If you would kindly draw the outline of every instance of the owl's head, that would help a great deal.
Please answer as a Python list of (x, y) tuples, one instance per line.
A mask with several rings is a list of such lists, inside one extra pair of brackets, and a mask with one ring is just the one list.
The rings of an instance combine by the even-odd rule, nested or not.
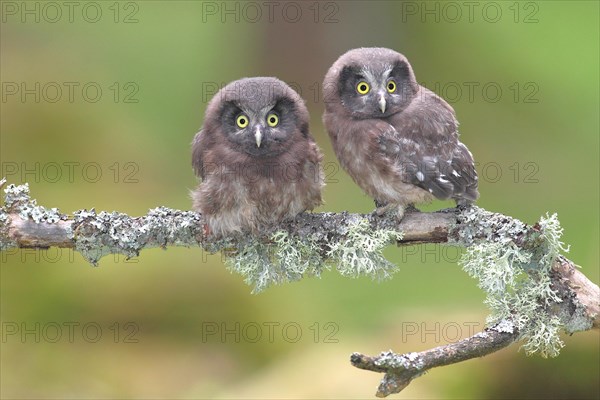
[(231, 144), (233, 149), (253, 156), (266, 157), (278, 155), (285, 151), (289, 146), (289, 140), (296, 135), (307, 137), (309, 133), (308, 126), (308, 112), (304, 103), (298, 94), (285, 83), (275, 78), (256, 77), (242, 79), (232, 82), (220, 90), (214, 97), (207, 108), (204, 131), (213, 135), (223, 135)]
[(349, 51), (341, 56), (330, 68), (324, 80), (324, 98), (327, 106), (340, 103), (347, 112), (353, 117), (361, 119), (368, 118), (383, 118), (402, 111), (408, 106), (415, 96), (419, 87), (411, 66), (405, 56), (395, 51), (385, 48), (357, 48)]

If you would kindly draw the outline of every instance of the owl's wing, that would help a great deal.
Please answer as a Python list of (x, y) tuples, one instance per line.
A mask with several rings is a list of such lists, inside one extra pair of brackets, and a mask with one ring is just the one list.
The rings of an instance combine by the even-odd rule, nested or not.
[(192, 143), (192, 164), (195, 174), (203, 180), (205, 176), (203, 157), (204, 148), (203, 141), (204, 136), (201, 129), (195, 136)]
[(448, 176), (450, 180), (454, 185), (454, 194), (452, 197), (457, 199), (460, 204), (473, 202), (479, 197), (478, 186), (478, 178), (472, 154), (464, 144), (458, 141), (458, 147), (456, 150), (450, 163), (451, 169)]
[(443, 104), (434, 99), (430, 99), (426, 107), (422, 104), (423, 100), (417, 101), (416, 107), (412, 106), (406, 109), (401, 117), (392, 121), (394, 125), (386, 124), (388, 129), (381, 129), (377, 139), (379, 151), (393, 163), (400, 172), (403, 180), (429, 191), (438, 199), (455, 199), (460, 203), (470, 203), (478, 198), (477, 183), (477, 176), (472, 155), (466, 147), (458, 141), (457, 124), (450, 106), (438, 98)]

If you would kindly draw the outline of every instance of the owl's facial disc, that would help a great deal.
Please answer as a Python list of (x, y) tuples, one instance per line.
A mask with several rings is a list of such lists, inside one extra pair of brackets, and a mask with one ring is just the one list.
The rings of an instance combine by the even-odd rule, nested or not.
[(339, 76), (339, 93), (343, 106), (356, 118), (384, 118), (403, 110), (412, 100), (414, 93), (409, 77), (408, 67), (402, 63), (380, 64), (368, 66), (356, 65), (350, 65), (343, 68)]
[(280, 154), (287, 149), (287, 141), (296, 131), (296, 123), (297, 117), (293, 105), (284, 99), (265, 105), (248, 104), (244, 102), (228, 102), (223, 107), (221, 117), (221, 123), (224, 128), (225, 135), (238, 151), (254, 156), (269, 157)]

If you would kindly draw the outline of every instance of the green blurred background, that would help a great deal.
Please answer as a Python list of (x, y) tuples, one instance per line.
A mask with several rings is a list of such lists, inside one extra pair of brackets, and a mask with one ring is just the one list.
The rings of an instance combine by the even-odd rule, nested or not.
[[(327, 182), (321, 211), (369, 212), (374, 205), (338, 166), (320, 120), (323, 106), (319, 93), (323, 75), (336, 58), (348, 49), (363, 46), (387, 46), (407, 55), (420, 82), (449, 100), (457, 112), (463, 140), (477, 159), (481, 186), (480, 206), (533, 223), (547, 212), (557, 212), (565, 230), (564, 241), (572, 246), (569, 256), (597, 284), (599, 274), (599, 5), (594, 1), (500, 2), (297, 2), (293, 3), (164, 1), (43, 3), (2, 1), (1, 36), (1, 172), (12, 183), (28, 182), (39, 204), (69, 212), (85, 207), (140, 215), (159, 205), (189, 210), (189, 191), (196, 183), (190, 164), (190, 141), (202, 123), (204, 110), (215, 88), (245, 76), (278, 76), (302, 92), (311, 113), (311, 131), (325, 153)], [(381, 376), (352, 368), (347, 360), (353, 350), (371, 354), (390, 348), (398, 352), (419, 351), (456, 340), (482, 328), (486, 314), (481, 290), (456, 264), (460, 249), (429, 246), (388, 249), (385, 254), (401, 268), (392, 280), (379, 284), (367, 278), (352, 280), (333, 272), (252, 295), (240, 276), (228, 273), (218, 255), (209, 255), (197, 249), (146, 250), (135, 260), (106, 256), (95, 269), (78, 255), (66, 250), (4, 252), (1, 256), (1, 321), (0, 396), (13, 398), (370, 398)], [(599, 339), (597, 331), (563, 337), (566, 345), (558, 359), (527, 358), (515, 345), (491, 356), (435, 370), (413, 382), (398, 398), (599, 398)], [(438, 202), (424, 208), (437, 209), (451, 204)]]

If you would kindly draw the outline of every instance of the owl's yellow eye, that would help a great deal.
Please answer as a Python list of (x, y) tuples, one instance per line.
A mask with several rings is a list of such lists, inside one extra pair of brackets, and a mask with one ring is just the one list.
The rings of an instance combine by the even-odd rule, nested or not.
[(396, 91), (397, 87), (397, 86), (394, 80), (390, 80), (387, 84), (387, 91), (390, 93), (394, 93)]
[(368, 83), (364, 81), (360, 81), (356, 86), (356, 89), (359, 94), (364, 95), (368, 93), (370, 89), (370, 87)]
[(278, 125), (279, 121), (279, 117), (274, 113), (270, 113), (267, 117), (267, 122), (268, 126), (272, 127), (276, 127)]
[(249, 121), (248, 117), (244, 114), (241, 114), (237, 117), (236, 122), (237, 126), (242, 129), (248, 126), (249, 122)]

